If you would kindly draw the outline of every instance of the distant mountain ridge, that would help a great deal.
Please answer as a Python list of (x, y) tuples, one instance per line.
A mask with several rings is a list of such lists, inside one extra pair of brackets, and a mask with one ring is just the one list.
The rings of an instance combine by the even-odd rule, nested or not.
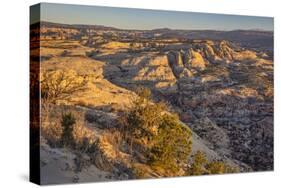
[[(112, 27), (100, 25), (95, 25), (79, 24), (66, 24), (50, 22), (44, 21), (42, 21), (40, 22), (41, 26), (52, 27), (60, 27), (64, 28), (79, 29), (92, 29), (109, 30), (119, 30), (119, 29)], [(36, 23), (34, 24), (39, 24), (37, 23)]]
[[(264, 30), (256, 29), (251, 29), (245, 30), (239, 29), (223, 31), (225, 30), (212, 30), (208, 29), (204, 30), (192, 29), (182, 29), (162, 28), (158, 28), (149, 30), (147, 29), (142, 30), (138, 29), (123, 29), (110, 26), (99, 25), (93, 24), (68, 24), (60, 23), (45, 21), (40, 21), (41, 25), (45, 26), (49, 26), (49, 27), (53, 26), (67, 28), (98, 28), (102, 29), (102, 28), (106, 29), (119, 30), (138, 31), (142, 31), (161, 32), (179, 31), (194, 32), (215, 32), (220, 33), (239, 32), (256, 32), (262, 34), (262, 33), (267, 34), (272, 34), (273, 36), (273, 31)], [(39, 23), (40, 22), (37, 22), (30, 25), (35, 25)]]
[[(256, 30), (258, 29), (252, 30), (241, 30), (241, 29), (229, 31), (211, 30), (185, 30), (179, 29), (161, 28), (149, 30), (122, 29), (108, 26), (98, 25), (74, 24), (66, 24), (49, 22), (45, 21), (41, 21), (40, 24), (44, 27), (55, 27), (67, 29), (75, 29), (79, 30), (84, 29), (90, 29), (108, 31), (115, 31), (138, 32), (143, 32), (149, 34), (160, 34), (160, 38), (171, 38), (188, 39), (211, 40), (228, 40), (232, 42), (237, 43), (243, 47), (260, 49), (264, 50), (273, 51), (273, 44), (274, 32), (272, 31)], [(38, 26), (39, 22), (38, 22), (31, 25), (31, 28)]]

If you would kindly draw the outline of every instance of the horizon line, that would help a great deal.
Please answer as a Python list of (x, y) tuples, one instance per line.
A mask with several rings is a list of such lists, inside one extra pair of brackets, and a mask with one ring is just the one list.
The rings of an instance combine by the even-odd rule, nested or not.
[(97, 26), (111, 28), (118, 30), (126, 30), (131, 31), (129, 30), (142, 31), (150, 31), (164, 29), (172, 30), (177, 31), (175, 30), (186, 31), (214, 31), (223, 32), (240, 31), (252, 31), (269, 32), (274, 32), (274, 30), (269, 30), (257, 28), (247, 29), (242, 29), (240, 28), (228, 30), (210, 29), (187, 29), (177, 28), (161, 27), (150, 29), (140, 29), (130, 28), (132, 29), (126, 28), (121, 28), (109, 25), (92, 24), (80, 23), (64, 23), (49, 21), (43, 20), (38, 21), (33, 23), (30, 23), (30, 25), (36, 24), (42, 22), (44, 22), (53, 24), (57, 24), (73, 26)]

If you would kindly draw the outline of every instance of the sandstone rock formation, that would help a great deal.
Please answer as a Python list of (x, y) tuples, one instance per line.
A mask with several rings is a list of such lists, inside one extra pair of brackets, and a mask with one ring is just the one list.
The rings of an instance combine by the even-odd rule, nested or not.
[(207, 64), (207, 63), (202, 56), (200, 52), (197, 52), (191, 48), (191, 49), (188, 50), (185, 55), (185, 64), (188, 68), (193, 69), (200, 70), (204, 70), (206, 68)]

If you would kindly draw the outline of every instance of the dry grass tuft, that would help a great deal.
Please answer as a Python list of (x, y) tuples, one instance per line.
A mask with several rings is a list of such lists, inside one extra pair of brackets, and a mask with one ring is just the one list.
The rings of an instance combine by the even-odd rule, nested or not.
[[(81, 146), (87, 144), (91, 145), (92, 144), (94, 143), (95, 139), (95, 135), (93, 131), (85, 125), (85, 121), (78, 121), (75, 125), (74, 127), (73, 134), (74, 139), (77, 146)], [(86, 142), (88, 143), (85, 143)]]
[(58, 147), (60, 145), (62, 133), (63, 131), (62, 127), (59, 121), (51, 121), (53, 122), (45, 123), (43, 124), (41, 128), (41, 135), (47, 140), (50, 145), (50, 146), (54, 147)]
[(96, 138), (94, 131), (87, 127), (87, 124), (84, 117), (85, 117), (85, 112), (77, 110), (78, 109), (73, 108), (70, 106), (65, 106), (61, 107), (56, 107), (58, 108), (52, 107), (52, 108), (49, 113), (48, 120), (42, 124), (41, 130), (41, 134), (48, 142), (52, 147), (60, 147), (62, 146), (62, 142), (61, 138), (63, 133), (63, 128), (61, 124), (62, 118), (62, 114), (64, 114), (67, 112), (71, 112), (75, 118), (76, 122), (73, 128), (73, 132), (72, 132), (74, 140), (74, 146), (72, 146), (76, 149), (86, 149), (95, 142)]

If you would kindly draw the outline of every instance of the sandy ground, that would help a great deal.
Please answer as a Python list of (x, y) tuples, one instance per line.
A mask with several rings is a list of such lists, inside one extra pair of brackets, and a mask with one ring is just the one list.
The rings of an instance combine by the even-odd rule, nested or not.
[(76, 172), (76, 168), (75, 161), (76, 155), (71, 152), (71, 151), (63, 149), (50, 148), (47, 144), (41, 144), (41, 159), (40, 163), (41, 167), (41, 184), (57, 184), (74, 183), (89, 182), (108, 181), (112, 180), (110, 174), (101, 170), (92, 165), (86, 168), (83, 168), (80, 172)]

